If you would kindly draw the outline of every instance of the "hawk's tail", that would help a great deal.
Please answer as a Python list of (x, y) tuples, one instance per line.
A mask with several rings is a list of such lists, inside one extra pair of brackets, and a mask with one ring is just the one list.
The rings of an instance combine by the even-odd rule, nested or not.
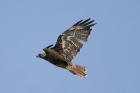
[(81, 66), (76, 64), (72, 64), (72, 65), (67, 66), (67, 68), (70, 72), (74, 74), (74, 75), (85, 76), (87, 75), (87, 68), (85, 66)]

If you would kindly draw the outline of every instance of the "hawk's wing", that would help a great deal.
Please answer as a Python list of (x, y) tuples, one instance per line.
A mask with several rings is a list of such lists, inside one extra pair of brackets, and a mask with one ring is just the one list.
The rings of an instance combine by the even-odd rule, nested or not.
[(90, 31), (93, 30), (90, 28), (96, 24), (97, 23), (92, 23), (95, 21), (93, 20), (88, 19), (84, 21), (82, 20), (81, 20), (76, 23), (70, 28), (64, 32), (59, 36), (55, 45), (53, 49), (59, 53), (60, 55), (64, 57), (64, 58), (67, 62), (71, 62), (71, 61), (76, 54), (80, 51), (80, 48), (82, 48), (84, 42), (86, 42), (89, 35), (90, 35)]

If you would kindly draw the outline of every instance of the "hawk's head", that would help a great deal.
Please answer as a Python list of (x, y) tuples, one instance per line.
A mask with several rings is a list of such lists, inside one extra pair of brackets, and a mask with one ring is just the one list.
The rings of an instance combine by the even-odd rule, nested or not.
[(40, 53), (35, 57), (41, 58), (44, 58), (46, 55), (47, 54), (43, 51), (44, 52)]
[(52, 47), (53, 45), (54, 44), (50, 45), (43, 49), (43, 52), (38, 54), (36, 57), (40, 58), (44, 58), (48, 55), (47, 54), (48, 49)]

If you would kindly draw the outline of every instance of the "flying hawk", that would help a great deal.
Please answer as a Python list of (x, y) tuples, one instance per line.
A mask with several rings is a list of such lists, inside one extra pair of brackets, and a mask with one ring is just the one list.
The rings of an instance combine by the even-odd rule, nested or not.
[(93, 19), (92, 21), (90, 18), (86, 20), (81, 20), (76, 23), (71, 27), (60, 35), (59, 36), (55, 45), (53, 46), (54, 45), (49, 45), (49, 46), (43, 49), (43, 52), (38, 54), (37, 57), (41, 58), (48, 61), (49, 62), (57, 66), (68, 70), (75, 75), (84, 76), (88, 75), (87, 74), (87, 68), (84, 66), (79, 65), (75, 64), (72, 63), (73, 58), (77, 55), (78, 52), (80, 52), (80, 48), (82, 48), (84, 42), (86, 42), (89, 36), (92, 29), (91, 27), (95, 25), (96, 24)]

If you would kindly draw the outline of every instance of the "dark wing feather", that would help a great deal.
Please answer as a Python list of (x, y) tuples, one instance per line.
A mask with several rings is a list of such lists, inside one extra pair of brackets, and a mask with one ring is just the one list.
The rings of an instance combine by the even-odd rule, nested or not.
[(64, 32), (59, 36), (55, 45), (53, 49), (59, 53), (60, 55), (64, 57), (64, 58), (67, 62), (71, 62), (74, 56), (76, 56), (76, 55), (80, 50), (80, 48), (82, 48), (84, 42), (86, 42), (88, 37), (89, 36), (92, 29), (90, 28), (96, 24), (97, 23), (92, 23), (95, 21), (93, 20), (88, 19), (84, 21), (82, 20), (81, 20), (76, 23), (70, 28)]

